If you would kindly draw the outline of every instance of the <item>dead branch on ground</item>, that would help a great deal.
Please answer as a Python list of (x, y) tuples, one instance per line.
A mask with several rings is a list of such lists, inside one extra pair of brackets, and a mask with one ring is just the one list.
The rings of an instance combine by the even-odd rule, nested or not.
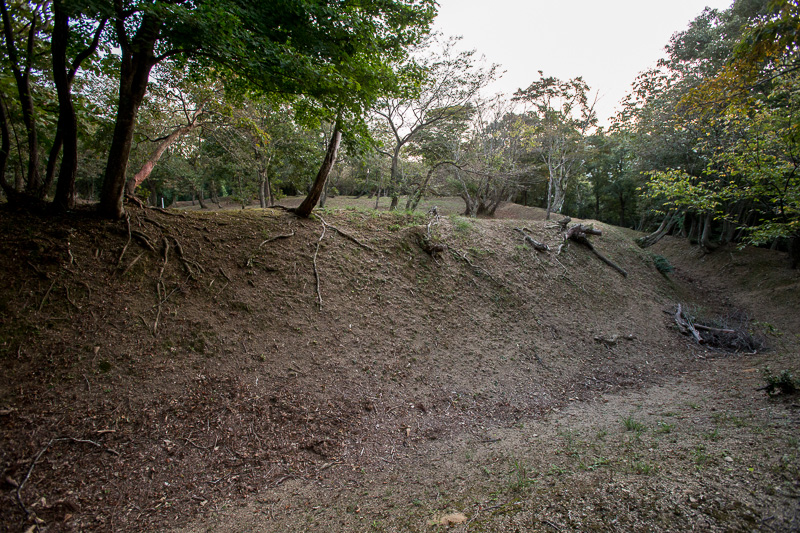
[(535, 250), (543, 252), (549, 252), (550, 250), (549, 246), (534, 239), (525, 231), (531, 231), (526, 228), (515, 228), (516, 231), (520, 232), (523, 236), (523, 240), (531, 245)]
[(673, 315), (674, 320), (680, 332), (685, 335), (691, 335), (697, 343), (730, 352), (750, 352), (754, 353), (767, 348), (765, 339), (752, 331), (750, 324), (750, 317), (744, 312), (740, 310), (735, 310), (724, 316), (719, 317), (713, 320), (704, 320), (705, 324), (698, 323), (701, 319), (692, 316), (682, 305), (678, 304), (677, 309)]
[(39, 306), (37, 312), (41, 312), (42, 309), (57, 280), (53, 280), (43, 297)]
[(676, 313), (675, 314), (675, 321), (680, 332), (684, 334), (691, 334), (697, 342), (698, 344), (702, 344), (704, 341), (697, 330), (689, 319), (685, 317), (682, 309), (682, 305), (678, 304)]

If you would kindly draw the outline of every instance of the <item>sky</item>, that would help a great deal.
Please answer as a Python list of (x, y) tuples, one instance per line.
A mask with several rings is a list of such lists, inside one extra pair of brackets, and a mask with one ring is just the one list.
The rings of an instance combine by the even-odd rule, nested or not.
[(674, 33), (686, 29), (690, 21), (697, 17), (706, 6), (721, 10), (729, 8), (733, 0), (438, 0), (440, 6), (434, 29), (447, 36), (460, 35), (462, 49), (475, 49), (487, 62), (500, 64), (505, 74), (488, 89), (488, 94), (503, 93), (510, 95), (519, 88), (525, 88), (538, 77), (539, 69), (546, 75), (566, 79), (582, 76), (598, 97), (596, 107), (601, 125), (606, 125), (639, 73), (655, 65), (658, 59), (665, 56), (664, 47)]

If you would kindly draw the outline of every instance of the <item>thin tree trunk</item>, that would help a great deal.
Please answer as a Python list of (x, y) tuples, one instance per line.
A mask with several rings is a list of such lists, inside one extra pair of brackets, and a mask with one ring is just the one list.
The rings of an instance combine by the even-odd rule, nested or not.
[(20, 69), (19, 59), (12, 25), (5, 0), (0, 0), (0, 11), (2, 15), (5, 39), (8, 56), (12, 68), (16, 83), (23, 116), (23, 120), (28, 137), (28, 159), (27, 182), (25, 190), (29, 195), (36, 195), (40, 192), (39, 157), (38, 134), (36, 124), (36, 118), (30, 84), (30, 73), (32, 68), (33, 54), (38, 20), (38, 16), (34, 16), (30, 22), (26, 47), (26, 64), (24, 70)]
[(8, 118), (6, 111), (2, 94), (0, 94), (0, 180), (0, 184), (9, 202), (16, 192), (10, 183), (6, 179), (6, 172), (10, 155), (10, 133), (8, 123)]
[(200, 125), (195, 120), (200, 114), (196, 112), (190, 124), (178, 127), (159, 143), (159, 144), (139, 171), (130, 179), (126, 182), (125, 195), (131, 197), (135, 194), (136, 188), (147, 179), (156, 165), (167, 149), (179, 139), (198, 127)]
[(454, 164), (449, 161), (443, 161), (432, 166), (427, 173), (425, 178), (415, 192), (415, 193), (409, 196), (406, 206), (406, 210), (412, 211), (416, 210), (427, 188), (433, 174), (438, 168), (447, 164)]
[(657, 230), (650, 234), (637, 240), (637, 244), (642, 248), (646, 248), (653, 245), (666, 235), (667, 235), (677, 221), (679, 213), (670, 211), (665, 217)]
[(61, 211), (73, 209), (75, 204), (75, 182), (77, 170), (77, 119), (71, 96), (71, 82), (66, 63), (66, 51), (69, 39), (69, 19), (62, 7), (60, 1), (55, 1), (53, 5), (54, 17), (54, 26), (51, 45), (53, 60), (54, 79), (56, 87), (59, 105), (59, 114), (56, 139), (48, 161), (48, 170), (43, 186), (42, 197), (46, 194), (50, 188), (53, 178), (53, 172), (50, 167), (54, 168), (58, 150), (63, 143), (63, 150), (56, 191), (53, 203), (55, 209)]
[(309, 193), (301, 204), (295, 211), (296, 215), (306, 218), (310, 216), (311, 212), (317, 204), (321, 195), (328, 176), (334, 165), (338, 152), (342, 137), (341, 126), (341, 119), (337, 118), (327, 150), (325, 157)]
[(259, 179), (259, 187), (258, 191), (259, 199), (259, 206), (263, 209), (267, 207), (266, 190), (266, 180), (260, 171), (258, 171)]
[(713, 222), (713, 213), (708, 212), (705, 217), (704, 221), (704, 225), (701, 238), (700, 239), (700, 246), (705, 249), (709, 251), (713, 249), (713, 248), (710, 242), (711, 231)]

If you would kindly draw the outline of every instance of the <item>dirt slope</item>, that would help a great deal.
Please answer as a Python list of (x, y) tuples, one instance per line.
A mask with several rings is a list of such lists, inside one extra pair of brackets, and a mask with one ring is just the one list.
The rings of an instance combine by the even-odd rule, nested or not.
[[(749, 255), (733, 260), (737, 283), (715, 264), (695, 274), (687, 251), (670, 242), (657, 252), (676, 256), (677, 273), (669, 280), (655, 270), (651, 253), (635, 247), (629, 233), (607, 225), (595, 245), (629, 272), (626, 279), (574, 243), (559, 254), (538, 254), (525, 246), (515, 228), (526, 225), (539, 240), (558, 246), (558, 232), (540, 220), (471, 220), (446, 216), (431, 225), (432, 236), (447, 249), (434, 259), (419, 246), (428, 218), (350, 210), (321, 213), (322, 220), (300, 220), (280, 210), (174, 214), (151, 210), (132, 212), (130, 226), (90, 218), (44, 219), (17, 213), (1, 212), (0, 348), (4, 371), (0, 391), (3, 486), (0, 527), (19, 531), (41, 519), (41, 530), (162, 530), (168, 526), (241, 530), (245, 520), (256, 530), (307, 530), (310, 519), (326, 530), (426, 530), (448, 510), (463, 512), (471, 529), (649, 529), (647, 519), (667, 511), (681, 517), (652, 526), (658, 529), (771, 527), (786, 531), (797, 525), (797, 413), (792, 402), (771, 402), (755, 389), (763, 364), (797, 370), (797, 274), (770, 283), (772, 301), (748, 287)], [(714, 313), (735, 306), (759, 313), (760, 328), (783, 334), (765, 359), (720, 356), (699, 350), (673, 330), (668, 312), (679, 299)], [(657, 407), (686, 397), (703, 404), (732, 402), (724, 420), (743, 420), (735, 454), (711, 438), (697, 447), (713, 417), (690, 406)], [(782, 468), (744, 474), (734, 495), (706, 497), (707, 488), (725, 486), (727, 458), (744, 462), (746, 451)], [(628, 431), (619, 420), (633, 417), (632, 404), (646, 430)], [(730, 365), (739, 365), (735, 383), (713, 381)], [(583, 519), (564, 502), (585, 498)], [(768, 442), (750, 442), (753, 428), (768, 432)], [(698, 452), (720, 472), (697, 463)], [(620, 501), (616, 485), (632, 496)], [(229, 511), (243, 503), (245, 516)]]

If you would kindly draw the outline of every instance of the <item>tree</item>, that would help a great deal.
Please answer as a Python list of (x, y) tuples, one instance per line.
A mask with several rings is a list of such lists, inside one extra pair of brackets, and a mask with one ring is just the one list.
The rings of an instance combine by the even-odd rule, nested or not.
[(222, 92), (221, 88), (212, 84), (200, 84), (186, 76), (185, 72), (175, 69), (161, 69), (151, 81), (150, 102), (145, 104), (149, 111), (146, 122), (148, 129), (154, 129), (156, 137), (150, 141), (156, 146), (149, 154), (139, 170), (126, 181), (125, 192), (126, 197), (133, 197), (136, 189), (149, 177), (155, 166), (167, 150), (187, 134), (202, 126), (215, 100), (220, 100)]
[(625, 133), (631, 141), (631, 149), (637, 156), (633, 163), (635, 169), (661, 184), (654, 184), (649, 198), (655, 210), (664, 217), (659, 229), (643, 243), (650, 244), (674, 226), (708, 249), (712, 247), (710, 240), (716, 224), (716, 209), (739, 211), (740, 206), (729, 204), (715, 206), (699, 196), (695, 196), (699, 203), (683, 202), (660, 205), (667, 197), (654, 191), (669, 183), (679, 185), (690, 197), (706, 188), (706, 181), (713, 187), (710, 171), (717, 164), (714, 154), (735, 142), (740, 133), (725, 127), (719, 119), (721, 110), (717, 105), (692, 105), (685, 99), (693, 90), (715, 77), (731, 58), (733, 49), (750, 22), (756, 20), (765, 13), (766, 2), (758, 0), (737, 0), (729, 10), (721, 11), (707, 9), (689, 25), (688, 29), (673, 36), (667, 48), (668, 56), (659, 62), (658, 68), (644, 73), (636, 81), (634, 91), (626, 101), (614, 129)]
[(584, 136), (597, 121), (594, 105), (589, 103), (589, 87), (580, 77), (565, 81), (552, 77), (545, 77), (540, 70), (540, 79), (532, 83), (527, 89), (516, 91), (514, 99), (533, 106), (529, 113), (533, 120), (532, 131), (533, 142), (541, 160), (547, 166), (548, 176), (547, 211), (547, 220), (552, 212), (560, 213), (566, 196), (567, 189), (576, 169), (582, 162), (581, 153), (584, 147)]
[[(456, 48), (460, 38), (451, 38), (442, 43), (433, 37), (414, 53), (414, 62), (405, 66), (404, 71), (410, 75), (416, 73), (418, 68), (422, 69), (424, 77), (418, 89), (412, 88), (399, 95), (380, 99), (374, 111), (386, 128), (386, 148), (378, 150), (391, 159), (391, 166), (389, 187), (392, 191), (391, 209), (396, 208), (398, 201), (396, 190), (400, 183), (399, 164), (402, 151), (410, 143), (415, 140), (425, 131), (434, 128), (445, 129), (444, 123), (462, 123), (467, 120), (473, 109), (471, 103), (478, 95), (479, 91), (495, 77), (496, 65), (484, 70), (475, 63), (475, 50), (458, 52)], [(440, 46), (442, 51), (433, 51)]]
[[(723, 134), (703, 140), (700, 145), (709, 156), (707, 165), (699, 178), (678, 169), (652, 172), (648, 188), (649, 195), (663, 198), (668, 205), (703, 211), (709, 219), (721, 220), (724, 225), (722, 240), (740, 240), (752, 244), (764, 244), (788, 238), (793, 268), (800, 263), (800, 156), (800, 84), (797, 30), (800, 26), (800, 11), (794, 2), (776, 2), (770, 16), (759, 19), (743, 34), (728, 61), (715, 75), (705, 80), (685, 96), (683, 105), (695, 110), (704, 120), (708, 127)], [(700, 242), (708, 246), (705, 230)]]
[(201, 2), (132, 2), (126, 7), (121, 0), (114, 0), (116, 41), (121, 51), (119, 107), (105, 175), (100, 211), (107, 216), (122, 217), (122, 193), (137, 113), (147, 88), (147, 79), (154, 65), (167, 60), (188, 60), (199, 69), (216, 73), (223, 72), (232, 84), (254, 84), (264, 91), (288, 95), (305, 95), (316, 104), (306, 109), (321, 114), (337, 113), (344, 120), (356, 122), (375, 98), (395, 84), (389, 62), (401, 59), (406, 46), (415, 42), (428, 27), (435, 12), (433, 0), (365, 0), (331, 3), (325, 0), (302, 2), (296, 0), (278, 4), (228, 0)]

